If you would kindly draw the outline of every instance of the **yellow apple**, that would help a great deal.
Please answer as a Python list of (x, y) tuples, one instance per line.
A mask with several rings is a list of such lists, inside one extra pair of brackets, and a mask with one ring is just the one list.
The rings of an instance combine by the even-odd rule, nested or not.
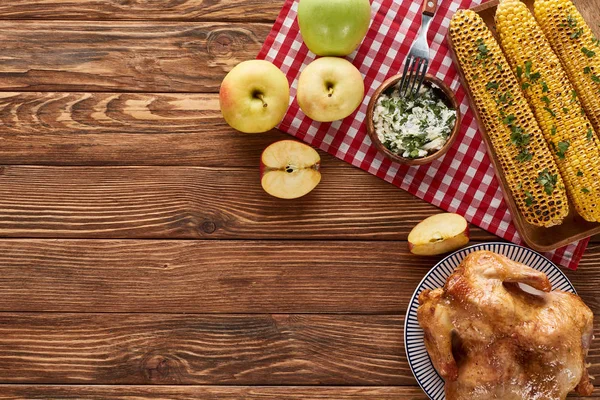
[(305, 144), (292, 140), (283, 140), (274, 143), (267, 147), (262, 153), (260, 166), (262, 187), (269, 194), (275, 197), (283, 199), (294, 199), (306, 195), (318, 185), (321, 179), (320, 166), (320, 157), (316, 150)]
[(305, 114), (312, 119), (319, 122), (329, 122), (342, 119), (352, 114), (363, 101), (364, 93), (364, 84), (362, 75), (354, 65), (345, 59), (334, 57), (324, 57), (315, 60), (303, 69), (299, 78), (297, 92), (297, 100), (300, 107)]
[(289, 102), (289, 83), (283, 72), (270, 62), (263, 60), (249, 60), (236, 65), (226, 76), (221, 84), (219, 98), (222, 115), (228, 124), (236, 130), (247, 133), (256, 133), (268, 131), (276, 126), (283, 118), (288, 108)]
[(456, 250), (466, 245), (469, 241), (469, 229), (467, 221), (460, 215), (453, 213), (440, 213), (427, 218), (415, 226), (411, 231), (408, 237), (409, 250), (414, 254), (419, 255), (437, 255)]

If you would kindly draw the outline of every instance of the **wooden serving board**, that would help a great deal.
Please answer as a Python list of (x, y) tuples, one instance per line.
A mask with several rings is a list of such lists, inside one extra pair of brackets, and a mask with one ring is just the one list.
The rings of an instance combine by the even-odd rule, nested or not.
[[(527, 223), (517, 206), (507, 183), (490, 138), (486, 131), (474, 102), (471, 90), (466, 81), (463, 70), (457, 60), (452, 41), (448, 32), (447, 38), (453, 59), (464, 87), (467, 92), (470, 104), (476, 118), (491, 160), (503, 191), (504, 196), (512, 215), (516, 228), (527, 245), (536, 251), (548, 251), (556, 249), (578, 240), (600, 233), (600, 224), (587, 222), (577, 214), (572, 203), (568, 203), (571, 210), (561, 225), (549, 228), (538, 227)], [(471, 9), (481, 16), (497, 39), (494, 17), (499, 0), (492, 0)], [(531, 10), (533, 7), (533, 0), (523, 0)]]

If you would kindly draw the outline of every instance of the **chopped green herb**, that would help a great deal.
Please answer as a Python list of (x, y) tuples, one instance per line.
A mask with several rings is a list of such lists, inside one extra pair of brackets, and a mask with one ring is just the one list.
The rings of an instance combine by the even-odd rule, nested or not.
[(520, 162), (526, 162), (531, 160), (533, 156), (533, 154), (531, 154), (527, 148), (523, 148), (519, 154), (515, 157), (516, 160)]
[(592, 81), (596, 83), (600, 83), (600, 78), (599, 76), (594, 74), (594, 75), (591, 76)]
[(587, 67), (584, 67), (584, 74), (590, 74), (591, 72), (591, 68), (589, 66), (585, 66)]
[(502, 120), (503, 123), (509, 126), (515, 121), (516, 117), (515, 118), (514, 114), (510, 114)]
[(592, 128), (588, 128), (587, 134), (586, 136), (587, 140), (592, 140), (593, 136), (593, 132)]
[(549, 89), (547, 85), (546, 82), (541, 82), (542, 89), (542, 93), (546, 93), (550, 90)]
[(516, 71), (517, 78), (519, 78), (520, 79), (522, 75), (523, 71), (521, 66), (517, 66)]
[(544, 111), (545, 109), (552, 117), (556, 117), (556, 114), (548, 107), (544, 107)]
[(511, 130), (511, 138), (510, 136), (511, 141), (515, 146), (520, 148), (528, 145), (530, 140), (530, 135), (528, 134), (523, 134), (523, 129), (517, 126), (512, 125)]
[(554, 175), (550, 174), (549, 169), (544, 169), (539, 175), (537, 179), (537, 183), (543, 187), (546, 194), (550, 195), (554, 192), (556, 184), (558, 179), (558, 175), (554, 174)]
[(487, 90), (498, 89), (499, 85), (497, 82), (493, 81), (486, 83), (486, 88)]
[(511, 92), (509, 91), (499, 96), (498, 101), (500, 103), (504, 104), (508, 103), (509, 105), (512, 104), (512, 100), (510, 100), (513, 96)]
[(476, 40), (477, 45), (477, 49), (479, 53), (477, 56), (477, 59), (484, 59), (488, 57), (489, 50), (485, 44), (482, 38), (480, 38)]
[(496, 66), (496, 67), (498, 70), (498, 71), (502, 72), (503, 70), (502, 64), (501, 63), (497, 63)]
[(582, 47), (582, 52), (589, 58), (591, 58), (595, 56), (596, 54), (594, 51), (590, 50), (585, 47)]
[(535, 72), (530, 75), (530, 78), (531, 82), (535, 83), (541, 76), (542, 75), (538, 72)]
[(530, 79), (531, 73), (532, 64), (530, 60), (526, 61), (524, 65), (525, 67), (525, 76)]
[(556, 126), (553, 125), (551, 128), (551, 135), (554, 136), (556, 135), (557, 130)]
[(566, 107), (563, 107), (562, 109), (563, 113), (567, 114), (569, 111), (570, 110)]
[(572, 101), (575, 101), (577, 99), (578, 95), (576, 90), (572, 90), (571, 94), (572, 98)]
[(569, 27), (573, 28), (577, 26), (577, 21), (569, 14), (567, 17), (567, 22)]
[(523, 90), (527, 90), (531, 85), (529, 83), (525, 82), (524, 81), (521, 86)]
[(567, 152), (570, 145), (570, 142), (568, 141), (560, 141), (562, 142), (558, 142), (557, 145), (558, 149), (557, 154), (560, 159), (564, 159), (565, 157), (566, 152)]
[(381, 95), (374, 110), (374, 119), (377, 129), (384, 132), (382, 144), (394, 153), (406, 158), (416, 158), (425, 156), (430, 150), (424, 147), (430, 143), (435, 149), (439, 149), (447, 139), (456, 120), (456, 112), (448, 108), (437, 96), (430, 87), (425, 87), (417, 98), (401, 96), (396, 90)]
[(547, 96), (543, 96), (542, 98), (541, 96), (541, 100), (548, 106), (550, 106), (550, 100)]
[(579, 38), (583, 33), (583, 28), (580, 28), (572, 33), (571, 32), (570, 38), (573, 39)]
[(590, 190), (584, 187), (584, 188), (581, 189), (581, 192), (585, 194), (589, 194), (590, 192)]
[(477, 80), (479, 79), (479, 75), (477, 74), (473, 74), (475, 75), (472, 75), (473, 80)]
[(584, 175), (582, 171), (580, 170), (577, 171), (577, 176), (579, 177), (583, 177)]
[(524, 193), (526, 197), (525, 199), (525, 203), (527, 207), (531, 207), (535, 202), (535, 200), (531, 192), (525, 190)]

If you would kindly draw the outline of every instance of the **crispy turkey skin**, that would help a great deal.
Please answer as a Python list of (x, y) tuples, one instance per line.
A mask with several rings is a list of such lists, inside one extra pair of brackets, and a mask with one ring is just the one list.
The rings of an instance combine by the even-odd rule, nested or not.
[[(419, 296), (418, 321), (424, 331), (425, 345), (436, 369), (444, 380), (447, 400), (477, 400), (481, 399), (524, 400), (563, 400), (572, 390), (581, 395), (590, 395), (593, 390), (585, 361), (593, 335), (593, 313), (577, 295), (552, 290), (551, 285), (546, 275), (525, 265), (489, 251), (478, 251), (467, 256), (446, 282), (443, 288), (423, 291)], [(537, 289), (536, 294), (521, 289), (519, 282)]]

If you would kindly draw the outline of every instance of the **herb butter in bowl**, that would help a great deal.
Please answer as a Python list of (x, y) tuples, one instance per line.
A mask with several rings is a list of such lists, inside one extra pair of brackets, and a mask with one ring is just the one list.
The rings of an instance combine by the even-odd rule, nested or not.
[(422, 165), (430, 162), (446, 153), (451, 146), (458, 133), (460, 122), (460, 114), (458, 110), (458, 103), (451, 89), (437, 78), (427, 74), (418, 97), (404, 97), (398, 93), (397, 87), (401, 79), (401, 75), (396, 75), (385, 81), (374, 93), (369, 104), (367, 114), (367, 128), (369, 136), (378, 149), (387, 157), (397, 162), (412, 165)]

